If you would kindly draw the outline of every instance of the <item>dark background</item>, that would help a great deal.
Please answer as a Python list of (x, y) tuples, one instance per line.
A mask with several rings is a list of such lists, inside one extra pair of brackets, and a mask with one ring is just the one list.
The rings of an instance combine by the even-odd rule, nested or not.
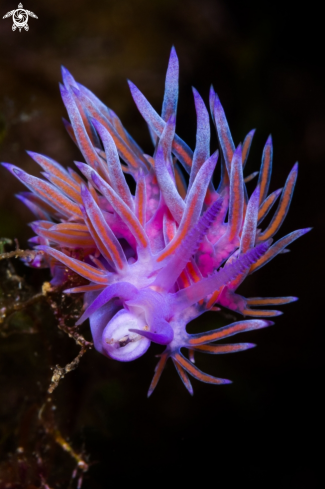
[[(193, 382), (195, 394), (192, 399), (186, 392), (171, 365), (166, 369), (155, 393), (148, 401), (146, 395), (156, 360), (152, 351), (132, 364), (122, 364), (108, 360), (93, 351), (87, 354), (77, 370), (63, 380), (54, 395), (59, 428), (78, 450), (82, 445), (94, 463), (84, 480), (84, 488), (105, 488), (118, 483), (173, 481), (175, 474), (184, 479), (198, 477), (204, 487), (209, 482), (218, 487), (235, 487), (238, 483), (277, 487), (314, 488), (321, 486), (322, 411), (323, 295), (324, 259), (323, 248), (325, 136), (325, 98), (324, 37), (320, 3), (311, 1), (303, 5), (292, 1), (176, 0), (112, 0), (44, 1), (24, 0), (24, 8), (34, 11), (38, 18), (29, 20), (29, 32), (11, 32), (12, 18), (0, 20), (0, 159), (17, 165), (34, 174), (40, 171), (24, 151), (28, 149), (45, 154), (68, 166), (81, 157), (60, 122), (65, 110), (59, 95), (60, 64), (65, 65), (76, 77), (119, 115), (126, 127), (147, 153), (151, 151), (149, 136), (129, 94), (126, 78), (131, 79), (148, 98), (156, 109), (160, 110), (169, 51), (174, 44), (180, 60), (180, 95), (177, 132), (194, 149), (196, 124), (191, 85), (196, 86), (206, 102), (211, 82), (222, 100), (236, 145), (253, 128), (257, 128), (246, 173), (258, 170), (263, 146), (270, 132), (274, 142), (274, 171), (270, 191), (281, 187), (296, 160), (300, 163), (299, 177), (290, 211), (280, 235), (312, 225), (313, 231), (290, 246), (291, 253), (280, 256), (247, 280), (241, 290), (247, 296), (297, 295), (300, 301), (283, 307), (284, 315), (277, 318), (272, 328), (243, 336), (239, 340), (259, 343), (256, 349), (234, 355), (198, 358), (199, 366), (209, 373), (234, 380), (232, 385), (217, 387)], [(19, 420), (47, 386), (50, 376), (49, 365), (69, 363), (78, 351), (71, 340), (55, 331), (55, 321), (50, 318), (44, 324), (43, 334), (14, 336), (1, 340), (0, 393), (1, 399), (0, 420), (14, 435), (2, 435), (0, 453), (4, 460), (14, 449)], [(32, 233), (27, 224), (33, 217), (13, 195), (23, 188), (8, 172), (0, 168), (0, 236), (18, 238), (22, 248)], [(51, 487), (69, 487), (54, 463), (48, 470)], [(19, 267), (20, 273), (37, 288), (47, 276)], [(1, 16), (17, 7), (18, 0), (1, 1)], [(215, 327), (215, 316), (210, 312), (205, 320), (207, 327)], [(51, 342), (51, 357), (44, 360), (44, 344)], [(10, 413), (18, 414), (16, 426), (10, 419)]]

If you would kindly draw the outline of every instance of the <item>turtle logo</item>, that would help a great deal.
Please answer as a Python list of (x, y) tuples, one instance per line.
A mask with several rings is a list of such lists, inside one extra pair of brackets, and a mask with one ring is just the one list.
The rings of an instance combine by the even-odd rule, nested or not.
[(18, 8), (9, 12), (6, 13), (3, 17), (3, 19), (7, 18), (11, 16), (12, 16), (13, 21), (12, 30), (14, 31), (18, 28), (20, 33), (22, 28), (23, 28), (27, 31), (29, 30), (28, 21), (28, 17), (30, 16), (37, 19), (39, 18), (32, 12), (28, 10), (23, 9), (23, 5), (19, 2)]

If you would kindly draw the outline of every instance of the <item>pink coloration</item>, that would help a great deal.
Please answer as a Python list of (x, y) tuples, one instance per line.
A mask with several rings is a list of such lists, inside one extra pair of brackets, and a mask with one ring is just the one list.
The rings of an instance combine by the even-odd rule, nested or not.
[[(246, 319), (217, 330), (195, 335), (187, 333), (186, 327), (189, 322), (211, 308), (221, 305), (245, 316), (271, 317), (281, 313), (275, 310), (254, 308), (280, 305), (294, 301), (296, 297), (247, 299), (235, 292), (247, 276), (268, 262), (309, 229), (296, 230), (273, 244), (273, 237), (279, 229), (288, 211), (297, 175), (297, 164), (292, 170), (283, 189), (267, 196), (272, 171), (272, 138), (267, 138), (256, 188), (248, 199), (245, 183), (255, 177), (255, 173), (244, 179), (243, 171), (255, 131), (251, 131), (236, 149), (220, 101), (212, 86), (210, 92), (210, 111), (218, 136), (221, 155), (221, 180), (216, 192), (212, 182), (213, 173), (218, 160), (218, 150), (210, 156), (210, 129), (209, 114), (199, 93), (193, 89), (197, 120), (196, 148), (193, 152), (175, 132), (176, 113), (178, 98), (178, 58), (173, 47), (169, 60), (161, 117), (152, 107), (141, 92), (129, 81), (131, 93), (138, 108), (148, 125), (155, 148), (153, 157), (146, 155), (128, 133), (115, 113), (100, 102), (88, 89), (77, 83), (66, 69), (62, 69), (63, 84), (60, 89), (70, 120), (63, 122), (69, 134), (79, 147), (87, 163), (75, 163), (83, 177), (72, 169), (66, 170), (50, 158), (30, 152), (30, 156), (43, 168), (46, 181), (30, 175), (10, 164), (3, 165), (30, 190), (17, 196), (39, 219), (31, 224), (36, 236), (29, 241), (45, 253), (44, 260), (35, 262), (34, 266), (50, 265), (53, 277), (52, 284), (66, 286), (65, 293), (83, 293), (86, 308), (77, 325), (89, 318), (95, 347), (101, 353), (119, 361), (130, 361), (144, 355), (152, 341), (165, 346), (149, 390), (149, 396), (157, 384), (167, 360), (170, 356), (185, 386), (191, 394), (192, 388), (188, 375), (207, 383), (222, 384), (231, 382), (201, 372), (194, 364), (193, 351), (215, 354), (228, 353), (245, 350), (255, 345), (249, 343), (217, 345), (216, 341), (238, 333), (273, 325), (269, 320)], [(70, 288), (62, 264), (90, 283)], [(263, 231), (259, 226), (281, 193), (281, 199), (270, 223)], [(122, 173), (130, 173), (136, 182), (136, 192), (133, 196)], [(182, 347), (190, 349), (190, 361), (179, 352)], [(180, 164), (188, 175), (185, 179)]]

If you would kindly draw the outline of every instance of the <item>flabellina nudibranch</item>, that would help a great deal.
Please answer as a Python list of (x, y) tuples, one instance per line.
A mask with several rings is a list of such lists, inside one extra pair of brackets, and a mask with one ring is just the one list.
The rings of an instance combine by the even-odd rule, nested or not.
[[(273, 238), (278, 231), (288, 211), (297, 177), (297, 163), (292, 169), (283, 188), (268, 195), (272, 164), (272, 138), (268, 138), (264, 148), (257, 186), (249, 198), (244, 184), (258, 174), (254, 174), (244, 179), (243, 174), (254, 133), (250, 132), (239, 146), (235, 147), (220, 100), (211, 86), (209, 100), (211, 117), (217, 132), (220, 150), (210, 155), (210, 130), (209, 113), (199, 93), (193, 88), (194, 101), (197, 117), (196, 147), (194, 153), (175, 132), (179, 69), (178, 59), (174, 47), (169, 58), (161, 116), (157, 113), (137, 87), (129, 81), (131, 93), (137, 107), (148, 125), (154, 148), (153, 156), (146, 155), (125, 129), (117, 115), (62, 67), (63, 84), (59, 88), (70, 119), (64, 122), (67, 131), (82, 153), (86, 163), (74, 162), (80, 173), (70, 168), (66, 169), (52, 159), (33, 152), (27, 153), (43, 168), (45, 180), (28, 174), (14, 165), (2, 164), (30, 190), (17, 196), (39, 219), (30, 225), (36, 235), (30, 241), (34, 247), (45, 253), (36, 257), (33, 266), (50, 266), (54, 285), (65, 285), (71, 271), (89, 282), (65, 290), (66, 293), (83, 293), (85, 309), (77, 324), (89, 319), (95, 348), (102, 354), (120, 361), (130, 361), (142, 356), (153, 342), (164, 345), (148, 394), (154, 390), (168, 358), (172, 360), (181, 379), (189, 392), (193, 392), (188, 374), (204, 382), (215, 384), (231, 383), (204, 373), (194, 364), (194, 351), (217, 354), (241, 351), (256, 346), (249, 343), (217, 344), (218, 340), (243, 332), (263, 328), (274, 323), (267, 318), (279, 315), (280, 311), (254, 308), (261, 306), (276, 306), (295, 301), (296, 297), (246, 298), (235, 292), (246, 277), (267, 263), (299, 237), (308, 232), (310, 228), (295, 231), (275, 242)], [(245, 316), (243, 320), (203, 334), (190, 334), (185, 330), (188, 323), (208, 310), (218, 310), (218, 304)], [(211, 180), (218, 160), (221, 167), (221, 177), (216, 191)], [(262, 223), (280, 196), (279, 204), (268, 226), (264, 230)], [(133, 196), (123, 174), (132, 176), (137, 187)], [(183, 347), (189, 349), (189, 360), (180, 352)]]

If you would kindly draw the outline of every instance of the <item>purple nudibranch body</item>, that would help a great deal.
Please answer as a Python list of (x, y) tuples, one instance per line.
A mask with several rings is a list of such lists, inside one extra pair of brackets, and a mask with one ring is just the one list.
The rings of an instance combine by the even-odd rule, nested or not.
[[(62, 67), (63, 84), (59, 88), (70, 119), (63, 124), (83, 155), (85, 163), (74, 162), (82, 175), (73, 169), (66, 169), (52, 159), (33, 152), (28, 153), (43, 169), (45, 180), (28, 174), (14, 165), (2, 164), (30, 190), (17, 196), (38, 218), (31, 225), (35, 235), (29, 242), (45, 254), (32, 265), (50, 266), (55, 286), (68, 284), (67, 269), (82, 277), (78, 286), (67, 286), (65, 293), (84, 293), (85, 309), (77, 325), (89, 318), (95, 348), (102, 354), (120, 361), (130, 361), (142, 356), (153, 342), (164, 345), (148, 394), (155, 388), (168, 358), (172, 360), (182, 381), (189, 392), (193, 392), (188, 374), (204, 382), (222, 385), (231, 381), (205, 374), (194, 363), (194, 351), (217, 354), (241, 351), (255, 346), (249, 343), (217, 344), (218, 340), (273, 324), (269, 319), (282, 313), (264, 306), (276, 306), (295, 301), (296, 297), (245, 298), (235, 291), (247, 276), (266, 264), (310, 229), (297, 230), (274, 242), (274, 238), (287, 214), (297, 177), (297, 163), (292, 169), (283, 188), (268, 195), (272, 166), (272, 138), (268, 138), (265, 145), (257, 185), (251, 196), (247, 195), (245, 183), (255, 177), (256, 173), (244, 179), (243, 172), (254, 133), (250, 132), (239, 146), (235, 147), (220, 100), (211, 86), (209, 101), (211, 117), (218, 136), (220, 150), (210, 155), (210, 124), (208, 111), (199, 93), (193, 89), (197, 120), (196, 146), (194, 152), (175, 132), (179, 66), (174, 47), (169, 58), (161, 116), (157, 113), (137, 87), (129, 81), (131, 93), (137, 107), (148, 125), (154, 146), (153, 156), (146, 155), (125, 129), (117, 115)], [(208, 310), (218, 310), (218, 304), (243, 315), (244, 319), (219, 329), (200, 334), (189, 334), (186, 329), (188, 323)], [(221, 180), (216, 190), (212, 182), (213, 173), (218, 161), (221, 166)], [(280, 196), (278, 205), (269, 224), (264, 229), (262, 222)], [(135, 196), (131, 193), (123, 173), (131, 174), (136, 184)], [(190, 351), (190, 360), (181, 353), (181, 347)]]

